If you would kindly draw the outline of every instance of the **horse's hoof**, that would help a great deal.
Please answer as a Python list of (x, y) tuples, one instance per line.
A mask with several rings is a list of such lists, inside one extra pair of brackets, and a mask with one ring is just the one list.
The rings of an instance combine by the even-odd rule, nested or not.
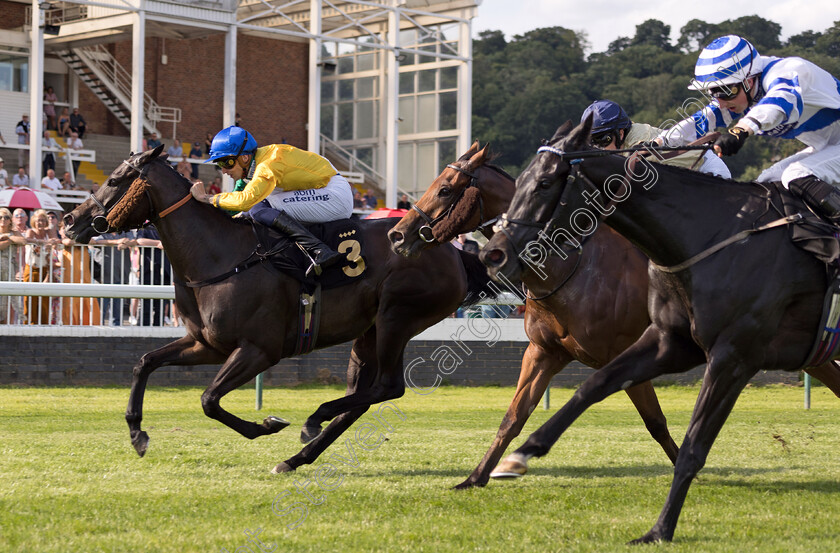
[(145, 431), (140, 431), (132, 440), (132, 444), (140, 457), (143, 457), (145, 454), (148, 446), (149, 438)]
[(269, 416), (263, 420), (263, 426), (267, 428), (272, 434), (280, 431), (289, 426), (290, 422), (286, 420), (279, 417), (273, 416)]
[(271, 473), (274, 474), (278, 474), (295, 471), (296, 470), (285, 461), (278, 464), (272, 468)]
[(527, 460), (528, 459), (525, 455), (518, 453), (513, 453), (502, 460), (491, 473), (490, 477), (495, 479), (516, 478), (523, 476), (528, 471)]
[(462, 490), (471, 489), (475, 487), (484, 487), (486, 484), (486, 482), (474, 481), (469, 478), (457, 485), (452, 488), (454, 490)]
[(302, 428), (301, 433), (301, 442), (306, 445), (312, 441), (320, 435), (322, 431), (322, 429), (320, 425), (306, 423)]
[(664, 541), (671, 541), (669, 540), (665, 540), (662, 535), (657, 532), (651, 530), (641, 537), (637, 539), (631, 541), (626, 544), (629, 545), (635, 545), (657, 543), (661, 543)]

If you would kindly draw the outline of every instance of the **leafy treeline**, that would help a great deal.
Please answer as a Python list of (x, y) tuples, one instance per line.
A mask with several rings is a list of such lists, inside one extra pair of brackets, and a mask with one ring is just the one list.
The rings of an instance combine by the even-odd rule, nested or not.
[[(506, 41), (502, 31), (484, 31), (474, 43), (473, 92), (473, 136), (502, 154), (497, 161), (516, 176), (533, 155), (541, 139), (550, 137), (559, 125), (568, 119), (577, 122), (586, 106), (595, 99), (610, 99), (621, 104), (634, 121), (657, 125), (689, 115), (698, 108), (679, 111), (692, 97), (700, 100), (699, 94), (687, 89), (699, 51), (714, 38), (728, 34), (738, 34), (750, 40), (762, 55), (804, 57), (840, 78), (840, 20), (823, 32), (809, 31), (791, 37), (785, 43), (780, 39), (781, 25), (757, 16), (747, 16), (713, 25), (695, 18), (683, 26), (675, 44), (670, 41), (670, 26), (653, 19), (636, 26), (636, 36), (616, 38), (605, 52), (585, 56), (586, 34), (559, 27), (540, 28)], [(759, 137), (750, 140), (739, 154), (726, 160), (736, 178), (751, 179), (770, 163), (805, 147), (797, 141)]]

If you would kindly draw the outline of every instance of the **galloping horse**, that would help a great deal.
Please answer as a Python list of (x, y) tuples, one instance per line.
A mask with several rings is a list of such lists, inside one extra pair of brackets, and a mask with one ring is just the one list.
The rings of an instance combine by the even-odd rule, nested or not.
[[(224, 364), (202, 396), (203, 412), (250, 439), (280, 431), (289, 424), (278, 417), (268, 417), (260, 424), (242, 420), (219, 406), (221, 398), (295, 351), (298, 334), (299, 283), (291, 277), (268, 270), (261, 264), (242, 270), (244, 260), (253, 259), (259, 247), (251, 224), (234, 220), (216, 208), (191, 200), (189, 182), (174, 171), (157, 149), (132, 156), (117, 167), (100, 189), (65, 218), (68, 236), (86, 244), (97, 229), (104, 232), (106, 226), (118, 230), (141, 227), (147, 219), (156, 225), (175, 274), (176, 303), (188, 335), (144, 356), (134, 368), (130, 398), (126, 414), (132, 442), (139, 455), (144, 456), (149, 438), (141, 428), (143, 394), (150, 374), (163, 365)], [(436, 274), (429, 273), (426, 263), (397, 256), (390, 251), (386, 233), (393, 220), (363, 221), (355, 240), (363, 245), (366, 277), (322, 292), (322, 318), (315, 345), (316, 349), (354, 340), (349, 366), (346, 397), (322, 404), (307, 420), (301, 434), (304, 444), (315, 438), (296, 455), (274, 467), (274, 472), (286, 472), (311, 462), (374, 403), (399, 397), (404, 393), (403, 356), (406, 343), (413, 336), (452, 313), (468, 294), (475, 295), (489, 279), (478, 258), (449, 247), (433, 251)], [(348, 256), (348, 266), (358, 272), (360, 259)], [(332, 419), (323, 433), (320, 423)], [(440, 278), (447, 280), (447, 286), (439, 286)]]
[[(766, 188), (754, 183), (739, 183), (664, 165), (626, 164), (625, 158), (593, 150), (587, 145), (592, 122), (590, 118), (572, 130), (567, 122), (539, 152), (517, 182), (517, 190), (501, 229), (480, 254), (492, 271), (513, 278), (522, 271), (516, 251), (537, 238), (540, 227), (548, 238), (571, 232), (579, 237), (594, 231), (600, 218), (650, 257), (650, 325), (633, 345), (587, 379), (563, 408), (498, 465), (494, 476), (520, 476), (526, 472), (528, 458), (545, 455), (565, 430), (590, 406), (613, 393), (664, 374), (683, 372), (703, 362), (707, 366), (696, 404), (676, 462), (673, 483), (657, 523), (634, 544), (671, 540), (690, 484), (703, 465), (715, 439), (745, 385), (760, 369), (796, 371), (805, 363), (817, 333), (827, 284), (825, 265), (793, 244), (785, 227), (755, 232), (763, 224), (780, 221), (780, 211)], [(820, 370), (837, 394), (836, 370), (827, 365)], [(722, 250), (708, 247), (725, 241), (733, 242)]]
[[(526, 300), (525, 329), (530, 341), (523, 358), (516, 392), (493, 442), (479, 464), (458, 489), (484, 485), (509, 444), (520, 432), (554, 376), (573, 360), (578, 360), (596, 369), (602, 367), (635, 341), (650, 323), (647, 311), (647, 257), (611, 229), (601, 228), (591, 236), (579, 253), (571, 252), (569, 260), (554, 256), (546, 259), (543, 276), (534, 269), (527, 269), (521, 276), (530, 293)], [(459, 160), (445, 168), (415, 205), (388, 234), (393, 251), (408, 256), (416, 256), (432, 245), (445, 244), (457, 235), (480, 227), (489, 233), (488, 224), (507, 209), (515, 190), (514, 179), (488, 161), (488, 148), (479, 149), (477, 141)], [(676, 461), (678, 449), (668, 430), (666, 421), (651, 383), (645, 382), (626, 390), (652, 436), (662, 447), (672, 463)]]

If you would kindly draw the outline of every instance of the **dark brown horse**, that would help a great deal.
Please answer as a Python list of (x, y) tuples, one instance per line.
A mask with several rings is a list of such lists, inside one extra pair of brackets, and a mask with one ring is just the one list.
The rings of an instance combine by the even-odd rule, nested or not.
[[(570, 250), (565, 261), (556, 255), (544, 260), (544, 267), (532, 265), (520, 275), (529, 292), (525, 314), (525, 329), (530, 341), (523, 358), (516, 392), (492, 444), (474, 471), (457, 488), (485, 485), (508, 445), (520, 432), (554, 376), (574, 359), (594, 368), (602, 367), (635, 341), (649, 324), (646, 301), (648, 287), (647, 258), (617, 233), (605, 227), (596, 232), (579, 252)], [(506, 211), (515, 190), (514, 179), (488, 161), (488, 148), (479, 149), (477, 141), (459, 160), (445, 168), (415, 205), (388, 234), (393, 250), (406, 256), (427, 255), (436, 249), (428, 246), (445, 244), (458, 235), (481, 227), (491, 233), (488, 223)], [(673, 464), (679, 449), (670, 434), (652, 384), (645, 382), (626, 390), (652, 436), (662, 447)]]
[[(470, 292), (477, 292), (487, 281), (486, 272), (476, 257), (447, 246), (433, 251), (435, 272), (429, 272), (427, 261), (406, 259), (391, 252), (386, 234), (394, 219), (363, 222), (357, 244), (349, 244), (347, 268), (358, 274), (363, 267), (366, 277), (345, 286), (322, 292), (321, 322), (316, 345), (317, 349), (353, 340), (345, 397), (322, 404), (307, 420), (301, 433), (304, 444), (313, 439), (302, 451), (273, 468), (282, 473), (311, 462), (374, 403), (399, 397), (404, 393), (403, 356), (408, 339), (452, 313)], [(298, 329), (299, 283), (293, 278), (270, 271), (259, 264), (213, 283), (191, 287), (176, 282), (176, 303), (188, 335), (144, 356), (133, 370), (133, 380), (126, 418), (134, 447), (141, 456), (145, 453), (149, 437), (141, 428), (143, 394), (150, 374), (160, 366), (224, 363), (219, 373), (201, 397), (205, 413), (250, 439), (280, 431), (289, 423), (272, 416), (259, 423), (244, 421), (220, 407), (220, 399), (295, 351)], [(251, 256), (258, 244), (251, 224), (235, 221), (221, 211), (190, 199), (190, 183), (174, 171), (157, 149), (132, 156), (120, 165), (92, 197), (65, 217), (68, 235), (85, 244), (96, 230), (138, 228), (148, 219), (156, 225), (177, 280), (183, 283), (202, 283), (228, 273)], [(365, 259), (350, 256), (359, 242), (364, 244)], [(321, 423), (331, 420), (323, 433)], [(448, 286), (438, 285), (443, 278)]]
[[(523, 475), (530, 458), (543, 456), (580, 414), (611, 394), (663, 374), (684, 372), (699, 364), (707, 364), (702, 386), (676, 463), (671, 489), (656, 525), (635, 543), (671, 540), (691, 482), (705, 462), (714, 441), (746, 383), (760, 370), (797, 370), (806, 362), (820, 325), (820, 316), (827, 284), (825, 265), (791, 243), (786, 226), (755, 233), (699, 260), (693, 258), (711, 246), (775, 220), (783, 214), (767, 188), (753, 183), (739, 183), (672, 167), (643, 162), (631, 167), (623, 157), (592, 150), (588, 145), (591, 118), (572, 130), (571, 122), (560, 128), (547, 146), (543, 146), (517, 181), (517, 190), (500, 232), (492, 238), (480, 255), (492, 271), (513, 278), (523, 269), (517, 252), (535, 240), (552, 240), (565, 234), (581, 236), (593, 232), (600, 218), (646, 253), (651, 258), (649, 311), (652, 321), (635, 343), (583, 383), (565, 406), (497, 466), (498, 474)], [(837, 393), (836, 371), (828, 364), (818, 374)]]

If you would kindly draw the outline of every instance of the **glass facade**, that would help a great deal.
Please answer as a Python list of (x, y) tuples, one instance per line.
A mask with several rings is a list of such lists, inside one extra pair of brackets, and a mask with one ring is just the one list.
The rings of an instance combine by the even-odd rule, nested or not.
[[(455, 159), (458, 133), (458, 73), (462, 62), (404, 51), (399, 57), (398, 112), (398, 189), (415, 196), (420, 196), (445, 165)], [(323, 67), (321, 87), (321, 132), (340, 146), (383, 174), (385, 168), (379, 166), (384, 140), (384, 129), (380, 121), (383, 111), (383, 84), (381, 71), (389, 52), (352, 44), (325, 42), (322, 50)], [(403, 30), (400, 34), (401, 48), (453, 55), (458, 55), (459, 25), (454, 22), (449, 24)]]
[(4, 91), (23, 92), (27, 94), (29, 83), (28, 56), (6, 52), (0, 52), (0, 90)]

